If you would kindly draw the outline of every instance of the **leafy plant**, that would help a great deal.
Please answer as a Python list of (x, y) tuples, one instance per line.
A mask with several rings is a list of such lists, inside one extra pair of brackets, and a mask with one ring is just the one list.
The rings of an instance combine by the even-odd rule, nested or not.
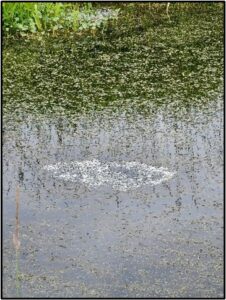
[(51, 31), (53, 32), (63, 30), (67, 31), (70, 30), (72, 31), (91, 30), (99, 28), (104, 24), (106, 24), (109, 19), (116, 19), (118, 16), (119, 9), (115, 10), (105, 9), (94, 10), (92, 4), (93, 3), (73, 3), (35, 2), (31, 3), (23, 2), (16, 3), (12, 2), (3, 3), (3, 28), (4, 32), (25, 34), (25, 33), (47, 32)]

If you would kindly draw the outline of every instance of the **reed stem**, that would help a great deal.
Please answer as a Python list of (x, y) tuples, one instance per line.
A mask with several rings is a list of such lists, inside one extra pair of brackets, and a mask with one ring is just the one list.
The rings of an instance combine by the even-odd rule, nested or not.
[(21, 292), (20, 279), (19, 260), (20, 253), (20, 249), (19, 230), (19, 207), (20, 197), (19, 190), (19, 186), (17, 186), (16, 189), (16, 205), (15, 224), (15, 232), (13, 235), (13, 244), (16, 251), (16, 291), (17, 297), (20, 297)]

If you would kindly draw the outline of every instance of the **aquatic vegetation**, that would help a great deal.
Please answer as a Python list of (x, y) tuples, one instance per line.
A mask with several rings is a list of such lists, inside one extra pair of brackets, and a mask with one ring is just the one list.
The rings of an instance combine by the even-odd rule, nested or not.
[(62, 114), (85, 113), (96, 110), (122, 110), (127, 112), (136, 111), (146, 115), (157, 112), (160, 107), (165, 106), (168, 112), (185, 116), (187, 111), (193, 107), (202, 105), (217, 96), (222, 88), (223, 68), (223, 15), (221, 10), (217, 10), (218, 5), (214, 3), (206, 7), (210, 10), (201, 14), (183, 11), (179, 13), (174, 5), (170, 6), (170, 24), (164, 12), (162, 19), (158, 14), (151, 17), (149, 11), (135, 10), (135, 6), (128, 8), (129, 12), (121, 10), (116, 26), (110, 26), (102, 33), (77, 36), (71, 35), (43, 38), (39, 40), (24, 39), (16, 40), (5, 38), (3, 52), (3, 111), (15, 114), (27, 112), (34, 114)]

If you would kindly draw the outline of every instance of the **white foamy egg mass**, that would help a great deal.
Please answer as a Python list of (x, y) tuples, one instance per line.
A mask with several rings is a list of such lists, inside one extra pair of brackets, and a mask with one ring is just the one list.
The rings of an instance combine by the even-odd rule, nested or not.
[(44, 169), (52, 173), (54, 178), (84, 184), (90, 188), (95, 188), (104, 185), (110, 185), (114, 190), (125, 191), (135, 189), (145, 185), (157, 185), (172, 178), (175, 173), (170, 171), (166, 168), (161, 167), (159, 168), (145, 164), (133, 161), (131, 162), (102, 162), (96, 159), (91, 160), (78, 161), (66, 162), (61, 162), (51, 165), (44, 166)]

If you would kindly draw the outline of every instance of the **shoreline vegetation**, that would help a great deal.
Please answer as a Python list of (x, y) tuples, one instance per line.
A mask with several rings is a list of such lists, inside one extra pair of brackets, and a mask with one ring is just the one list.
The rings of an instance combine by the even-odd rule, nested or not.
[(14, 34), (22, 36), (26, 36), (28, 34), (35, 34), (39, 33), (44, 34), (50, 34), (74, 32), (80, 33), (82, 31), (93, 31), (97, 29), (103, 29), (109, 20), (116, 20), (120, 9), (94, 9), (92, 3), (88, 2), (80, 3), (57, 3), (51, 2), (45, 3), (41, 2), (37, 3), (28, 3), (24, 2), (20, 3), (12, 3), (3, 3), (3, 30), (5, 34)]
[(72, 33), (83, 34), (86, 32), (94, 34), (98, 31), (102, 32), (110, 25), (116, 25), (119, 15), (123, 15), (124, 19), (132, 19), (138, 23), (142, 22), (142, 19), (146, 20), (147, 15), (152, 20), (162, 18), (170, 22), (170, 16), (172, 12), (179, 13), (184, 13), (191, 11), (199, 13), (211, 9), (217, 9), (221, 7), (223, 3), (190, 3), (186, 2), (182, 3), (164, 2), (165, 3), (153, 2), (147, 2), (135, 3), (131, 2), (125, 3), (118, 3), (78, 2), (74, 3), (52, 2), (4, 2), (2, 7), (3, 25), (3, 32), (5, 36), (21, 36), (23, 37), (40, 35), (51, 35)]

